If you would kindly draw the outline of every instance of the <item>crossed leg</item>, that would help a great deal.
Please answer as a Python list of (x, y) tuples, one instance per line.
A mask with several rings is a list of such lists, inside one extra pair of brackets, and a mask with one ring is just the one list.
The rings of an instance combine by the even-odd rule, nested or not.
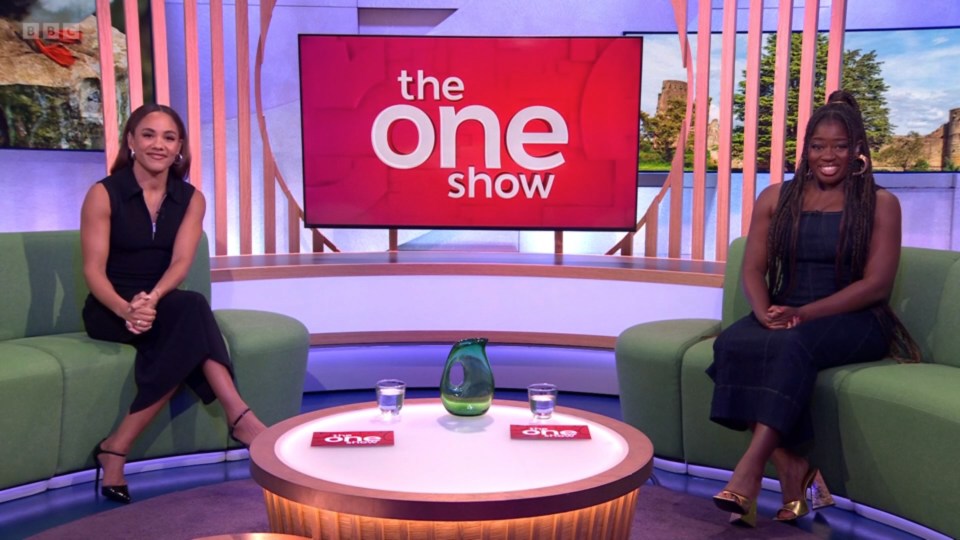
[(760, 492), (763, 474), (766, 463), (779, 447), (781, 436), (776, 430), (762, 423), (756, 423), (753, 429), (753, 434), (749, 446), (737, 464), (731, 478), (724, 489), (755, 501)]
[[(227, 368), (218, 362), (207, 359), (201, 368), (214, 393), (224, 409), (228, 424), (232, 426), (234, 436), (246, 445), (250, 444), (256, 436), (267, 428), (252, 411), (245, 414), (237, 421), (238, 417), (248, 409), (247, 405), (241, 397)], [(178, 388), (174, 388), (154, 403), (143, 409), (126, 415), (115, 431), (108, 436), (101, 444), (102, 449), (121, 454), (127, 454), (137, 438), (172, 397)], [(125, 457), (104, 453), (98, 456), (103, 466), (103, 485), (108, 486), (125, 485), (123, 470)]]
[(203, 372), (214, 393), (224, 409), (228, 424), (233, 430), (233, 436), (249, 447), (255, 437), (265, 430), (266, 426), (260, 421), (252, 411), (245, 413), (249, 408), (240, 395), (229, 372), (225, 366), (213, 360), (207, 360), (203, 365)]
[[(161, 409), (171, 398), (177, 389), (175, 387), (154, 403), (143, 409), (126, 415), (116, 430), (107, 437), (100, 445), (103, 450), (124, 454), (128, 453), (134, 442)], [(108, 486), (116, 486), (125, 485), (123, 467), (126, 460), (125, 457), (104, 453), (98, 456), (103, 466), (103, 485)]]

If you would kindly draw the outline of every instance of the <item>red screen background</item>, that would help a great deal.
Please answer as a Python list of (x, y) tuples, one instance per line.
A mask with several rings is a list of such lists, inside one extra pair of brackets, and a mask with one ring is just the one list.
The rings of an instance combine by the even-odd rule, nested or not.
[[(638, 137), (641, 52), (641, 38), (495, 38), (332, 36), (300, 35), (300, 49), (305, 223), (317, 227), (467, 228), (633, 230), (636, 219)], [(437, 135), (433, 150), (421, 166), (399, 170), (383, 163), (375, 153), (370, 133), (377, 115), (393, 105), (413, 105), (428, 116)], [(547, 106), (561, 115), (570, 134), (566, 144), (527, 144), (524, 148), (532, 157), (562, 152), (564, 164), (544, 171), (524, 170), (508, 153), (505, 142), (507, 127), (516, 112), (531, 106)], [(499, 121), (500, 167), (485, 166), (483, 130), (479, 122), (465, 121), (456, 132), (456, 165), (452, 168), (440, 168), (440, 107), (452, 107), (457, 111), (474, 104), (492, 109)], [(502, 174), (512, 175), (501, 184), (508, 195), (519, 175), (553, 177), (548, 196), (537, 193), (529, 199), (521, 188), (514, 197), (486, 196), (485, 184), (479, 183), (474, 197), (451, 198), (450, 174), (469, 175), (470, 168), (495, 180)], [(401, 119), (388, 131), (389, 145), (399, 154), (412, 152), (418, 141), (414, 124)], [(452, 76), (463, 82), (459, 100), (434, 99), (434, 90)], [(424, 99), (417, 99), (417, 71), (438, 81), (438, 85), (424, 84)], [(416, 99), (405, 99), (398, 78), (404, 69), (413, 80), (405, 90)], [(530, 121), (524, 132), (546, 131), (546, 122)], [(469, 178), (462, 178), (460, 191), (469, 189)]]

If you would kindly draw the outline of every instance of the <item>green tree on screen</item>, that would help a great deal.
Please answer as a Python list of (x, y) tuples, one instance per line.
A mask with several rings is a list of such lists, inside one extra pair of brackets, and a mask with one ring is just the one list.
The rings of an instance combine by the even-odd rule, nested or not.
[[(686, 105), (685, 99), (678, 98), (667, 101), (665, 109), (652, 116), (641, 111), (640, 150), (641, 164), (645, 159), (654, 161), (665, 168), (669, 168), (672, 162), (678, 137), (684, 120)], [(692, 132), (688, 137), (684, 160), (685, 168), (693, 167), (693, 140)], [(690, 122), (690, 130), (695, 125), (696, 107), (694, 106)], [(716, 167), (715, 163), (708, 161), (708, 167)]]
[[(858, 49), (844, 51), (841, 87), (854, 95), (858, 101), (865, 123), (872, 151), (876, 151), (884, 144), (891, 140), (893, 128), (889, 120), (889, 110), (885, 96), (888, 87), (881, 75), (882, 62), (878, 60), (875, 50), (865, 53)], [(770, 34), (767, 38), (761, 57), (758, 114), (757, 162), (760, 169), (769, 169), (772, 133), (773, 98), (776, 50), (776, 34)], [(795, 166), (797, 131), (797, 116), (799, 96), (802, 35), (794, 32), (791, 37), (790, 76), (787, 101), (788, 112), (786, 130), (786, 156), (788, 169), (792, 171)], [(828, 37), (824, 34), (819, 34), (817, 40), (817, 55), (814, 79), (814, 106), (825, 102), (826, 69), (828, 46)], [(745, 115), (745, 81), (740, 81), (734, 100), (734, 109), (737, 118), (742, 122)], [(740, 125), (734, 134), (733, 151), (736, 157), (743, 158), (743, 129)]]
[(686, 105), (685, 101), (680, 99), (669, 100), (664, 110), (653, 116), (643, 114), (642, 119), (645, 125), (644, 131), (648, 132), (651, 148), (663, 162), (671, 162), (679, 133), (684, 120)]

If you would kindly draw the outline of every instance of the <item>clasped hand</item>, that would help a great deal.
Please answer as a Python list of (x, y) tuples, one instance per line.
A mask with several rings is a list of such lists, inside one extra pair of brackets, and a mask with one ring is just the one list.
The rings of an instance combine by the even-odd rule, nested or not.
[(151, 329), (156, 316), (156, 306), (157, 300), (149, 294), (145, 292), (138, 292), (130, 302), (125, 317), (126, 329), (137, 336)]
[(787, 306), (771, 305), (767, 310), (763, 319), (763, 322), (766, 327), (772, 329), (790, 329), (796, 327), (804, 320), (800, 312), (800, 308)]

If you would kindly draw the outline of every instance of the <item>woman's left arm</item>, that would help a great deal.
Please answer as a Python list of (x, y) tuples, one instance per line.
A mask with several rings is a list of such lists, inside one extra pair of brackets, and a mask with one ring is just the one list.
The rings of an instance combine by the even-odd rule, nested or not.
[(154, 306), (164, 294), (178, 287), (186, 277), (193, 262), (198, 244), (202, 233), (202, 224), (205, 211), (205, 199), (200, 190), (195, 190), (192, 196), (174, 242), (170, 265), (147, 297), (149, 303)]
[(863, 278), (829, 296), (798, 308), (786, 308), (782, 316), (789, 321), (792, 316), (797, 316), (800, 322), (842, 313), (857, 311), (887, 300), (891, 293), (899, 264), (901, 245), (901, 210), (898, 199), (891, 193), (882, 189), (877, 191), (877, 196), (871, 241)]

